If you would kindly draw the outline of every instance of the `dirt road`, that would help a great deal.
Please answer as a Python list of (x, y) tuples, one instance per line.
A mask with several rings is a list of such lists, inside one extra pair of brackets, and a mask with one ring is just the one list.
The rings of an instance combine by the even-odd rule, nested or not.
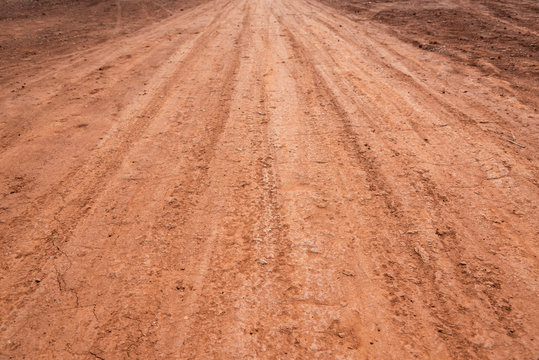
[(537, 288), (538, 121), (537, 100), (521, 94), (508, 80), (484, 75), (479, 69), (402, 41), (374, 22), (356, 23), (330, 7), (308, 0), (214, 0), (185, 10), (175, 9), (163, 20), (72, 53), (52, 57), (40, 65), (28, 60), (12, 67), (0, 86), (1, 261), (0, 280), (0, 358), (22, 359), (151, 359), (155, 358), (374, 359), (445, 358), (536, 359), (539, 355), (539, 307)]

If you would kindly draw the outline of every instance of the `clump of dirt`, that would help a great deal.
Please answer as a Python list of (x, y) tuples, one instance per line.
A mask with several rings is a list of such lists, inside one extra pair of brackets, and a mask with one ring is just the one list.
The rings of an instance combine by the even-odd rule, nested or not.
[(435, 51), (479, 68), (489, 75), (495, 75), (510, 81), (513, 87), (526, 91), (533, 96), (532, 91), (539, 83), (539, 20), (539, 3), (532, 0), (486, 0), (470, 2), (463, 2), (452, 0), (442, 2), (432, 1), (373, 0), (367, 1), (341, 0), (320, 0), (325, 3), (344, 10), (357, 21), (375, 21), (388, 25), (398, 37), (427, 51)]
[(162, 0), (158, 2), (141, 0), (80, 0), (5, 0), (0, 3), (0, 82), (15, 75), (10, 69), (20, 68), (22, 62), (35, 64), (51, 57), (64, 55), (89, 48), (120, 34), (126, 34), (151, 23), (166, 18), (176, 11), (191, 8), (207, 0)]

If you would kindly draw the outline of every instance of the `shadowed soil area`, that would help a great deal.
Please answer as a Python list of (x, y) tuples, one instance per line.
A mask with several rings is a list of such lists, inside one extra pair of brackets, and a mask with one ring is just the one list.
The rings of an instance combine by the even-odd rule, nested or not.
[(106, 41), (117, 36), (121, 36), (170, 16), (176, 12), (181, 12), (204, 2), (204, 0), (162, 0), (156, 1), (134, 0), (4, 0), (0, 2), (0, 81), (5, 81), (24, 72), (27, 67), (45, 68), (50, 63), (51, 57), (68, 56)]
[(535, 1), (493, 0), (478, 0), (416, 1), (380, 0), (367, 1), (347, 0), (322, 0), (322, 2), (339, 9), (357, 22), (374, 21), (389, 25), (388, 30), (403, 40), (411, 43), (426, 51), (436, 52), (481, 69), (484, 75), (495, 75), (507, 80), (514, 88), (525, 91), (522, 95), (530, 99), (535, 98), (539, 81), (539, 3)]

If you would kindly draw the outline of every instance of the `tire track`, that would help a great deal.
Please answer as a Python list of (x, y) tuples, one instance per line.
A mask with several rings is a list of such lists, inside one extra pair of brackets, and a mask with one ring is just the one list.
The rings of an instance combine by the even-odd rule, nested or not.
[[(251, 287), (253, 281), (259, 282), (260, 264), (254, 244), (263, 225), (258, 219), (261, 213), (272, 212), (267, 196), (269, 183), (264, 182), (264, 169), (267, 169), (264, 130), (266, 125), (262, 81), (263, 67), (260, 61), (268, 50), (260, 47), (260, 38), (252, 33), (264, 27), (259, 22), (251, 19), (257, 11), (259, 5), (246, 3), (244, 10), (245, 16), (242, 27), (247, 34), (237, 42), (243, 49), (237, 86), (231, 100), (240, 106), (229, 115), (232, 120), (225, 129), (224, 142), (219, 145), (219, 152), (224, 159), (210, 166), (212, 175), (209, 186), (204, 190), (207, 194), (218, 193), (220, 201), (212, 200), (213, 204), (201, 203), (209, 223), (199, 221), (187, 226), (188, 233), (198, 234), (203, 239), (202, 260), (198, 265), (191, 264), (187, 267), (198, 269), (196, 275), (185, 276), (190, 282), (188, 288), (192, 290), (183, 300), (183, 312), (188, 319), (175, 327), (188, 329), (185, 334), (173, 340), (181, 347), (172, 353), (181, 353), (188, 357), (213, 356), (247, 356), (253, 352), (247, 333), (251, 329), (251, 320), (245, 313), (257, 298), (253, 296)], [(216, 337), (223, 337), (221, 341), (211, 348), (205, 348), (203, 344), (210, 342)], [(231, 171), (221, 163), (235, 162), (233, 174), (222, 173)]]
[[(55, 113), (56, 117), (62, 118), (69, 114), (79, 114), (88, 112), (88, 106), (96, 106), (92, 95), (96, 90), (105, 97), (109, 96), (114, 98), (116, 93), (128, 92), (129, 88), (125, 89), (126, 82), (132, 85), (142, 68), (152, 66), (153, 59), (173, 56), (175, 48), (191, 42), (195, 36), (190, 39), (178, 35), (177, 29), (188, 28), (202, 29), (215, 19), (208, 14), (207, 6), (204, 5), (166, 20), (151, 28), (145, 28), (126, 38), (122, 36), (121, 41), (113, 40), (104, 45), (76, 53), (78, 60), (58, 64), (58, 59), (49, 66), (50, 70), (46, 70), (27, 80), (26, 93), (14, 95), (6, 92), (1, 99), (13, 113), (23, 113), (18, 117), (11, 119), (9, 128), (2, 130), (0, 146), (3, 150), (0, 156), (4, 162), (22, 145), (36, 137), (42, 136), (45, 129), (52, 132), (50, 121), (46, 121), (41, 115)], [(106, 89), (96, 89), (96, 84), (91, 84), (96, 79), (102, 82), (107, 80), (113, 84), (99, 84)], [(28, 109), (28, 102), (35, 100), (40, 102), (37, 110)], [(126, 79), (125, 74), (132, 71), (131, 78)], [(227, 1), (220, 9), (225, 9), (229, 5)], [(166, 43), (171, 39), (171, 35), (175, 38), (173, 43)], [(107, 112), (108, 103), (102, 111)], [(116, 70), (121, 63), (121, 69)], [(40, 94), (39, 98), (33, 94)], [(125, 88), (118, 89), (121, 85)]]
[[(70, 190), (84, 190), (84, 192), (64, 193), (54, 194), (42, 197), (36, 206), (28, 210), (21, 219), (33, 219), (34, 214), (39, 214), (40, 218), (46, 217), (43, 206), (50, 208), (55, 201), (66, 204), (59, 207), (53, 216), (56, 222), (53, 230), (44, 236), (45, 241), (41, 241), (42, 237), (21, 220), (20, 225), (35, 233), (31, 236), (25, 237), (32, 240), (35, 247), (26, 254), (32, 257), (31, 261), (27, 258), (14, 260), (9, 269), (23, 276), (19, 279), (13, 279), (12, 286), (4, 284), (9, 288), (21, 290), (12, 290), (11, 294), (24, 290), (24, 296), (17, 301), (22, 304), (38, 286), (32, 286), (29, 293), (27, 279), (41, 277), (42, 271), (52, 266), (43, 264), (51, 257), (63, 256), (60, 248), (70, 241), (71, 234), (78, 225), (91, 213), (90, 209), (99, 197), (97, 192), (103, 192), (103, 179), (107, 179), (107, 184), (116, 173), (136, 139), (140, 138), (150, 124), (149, 119), (157, 118), (159, 113), (167, 100), (174, 93), (173, 86), (178, 83), (181, 77), (189, 74), (189, 68), (197, 65), (200, 61), (199, 52), (207, 46), (209, 37), (213, 36), (215, 29), (221, 24), (217, 23), (196, 43), (183, 59), (184, 67), (178, 67), (164, 85), (156, 85), (154, 89), (155, 94), (149, 102), (142, 110), (138, 110), (135, 114), (139, 114), (133, 124), (127, 129), (121, 129), (121, 136), (117, 139), (112, 139), (106, 148), (100, 151), (100, 157), (92, 159), (92, 163), (72, 172), (62, 183), (58, 184), (58, 190), (65, 187)], [(12, 230), (19, 220), (15, 219), (9, 225)], [(41, 269), (36, 269), (34, 265), (41, 263)], [(162, 73), (167, 73), (169, 69), (164, 69)], [(71, 267), (67, 265), (66, 272)], [(55, 200), (49, 198), (53, 195)], [(174, 60), (180, 61), (181, 57)]]
[[(0, 353), (9, 357), (100, 358), (463, 358), (533, 357), (538, 350), (534, 342), (536, 323), (535, 191), (534, 134), (525, 138), (526, 149), (516, 150), (485, 129), (506, 133), (532, 121), (514, 118), (530, 109), (513, 99), (498, 103), (479, 92), (495, 90), (496, 80), (476, 83), (466, 78), (475, 72), (432, 55), (420, 55), (368, 22), (361, 28), (325, 7), (307, 1), (217, 0), (133, 35), (125, 46), (113, 41), (94, 49), (78, 77), (59, 89), (58, 103), (45, 105), (43, 120), (29, 120), (28, 127), (47, 139), (56, 134), (44, 119), (82, 106), (59, 103), (78, 93), (71, 86), (108, 88), (99, 96), (123, 99), (89, 100), (85, 119), (116, 113), (117, 123), (92, 130), (95, 137), (109, 129), (95, 148), (75, 151), (84, 158), (72, 161), (68, 150), (58, 153), (59, 143), (42, 147), (61, 158), (44, 164), (38, 174), (51, 174), (51, 179), (28, 179), (15, 173), (6, 183), (19, 194), (10, 201), (27, 198), (0, 226), (5, 263), (1, 267)], [(96, 66), (121, 60), (105, 79), (94, 78)], [(491, 128), (472, 120), (481, 115), (503, 124)], [(13, 141), (6, 150), (24, 152), (26, 138)], [(474, 86), (474, 97), (458, 94), (461, 85)], [(65, 60), (57, 69), (70, 69), (58, 84), (77, 68)], [(121, 56), (136, 51), (133, 60)], [(75, 149), (78, 134), (67, 149)], [(181, 31), (186, 39), (173, 37)]]
[[(440, 227), (435, 230), (443, 245), (443, 249), (450, 252), (450, 263), (434, 254), (425, 251), (426, 245), (413, 240), (413, 236), (406, 236), (410, 239), (408, 252), (419, 256), (414, 260), (416, 269), (422, 269), (424, 276), (434, 288), (421, 294), (428, 299), (429, 294), (446, 294), (455, 291), (436, 285), (439, 281), (437, 274), (441, 268), (450, 271), (449, 277), (459, 278), (466, 294), (475, 294), (476, 298), (484, 304), (484, 309), (490, 309), (490, 317), (496, 318), (507, 330), (507, 334), (511, 334), (521, 327), (521, 322), (515, 318), (511, 319), (505, 314), (501, 314), (498, 309), (508, 302), (507, 298), (497, 295), (495, 291), (486, 291), (488, 298), (483, 295), (472, 290), (478, 279), (476, 278), (471, 281), (470, 274), (462, 276), (459, 272), (458, 267), (450, 264), (458, 264), (461, 258), (463, 249), (454, 244), (457, 239), (452, 229), (454, 225), (452, 221), (444, 221), (449, 214), (436, 205), (439, 201), (437, 190), (428, 178), (423, 178), (427, 186), (425, 190), (427, 196), (433, 197), (431, 204), (434, 208), (429, 216), (435, 216), (434, 223)], [(403, 208), (401, 200), (396, 197), (392, 189), (399, 181), (391, 180), (392, 186), (388, 186), (388, 181), (380, 178), (383, 171), (381, 167), (375, 164), (380, 160), (372, 158), (367, 150), (362, 146), (363, 142), (371, 144), (378, 142), (372, 135), (364, 132), (359, 128), (352, 125), (353, 121), (349, 118), (350, 108), (348, 104), (343, 107), (340, 103), (348, 94), (334, 91), (340, 84), (327, 79), (329, 75), (321, 73), (320, 66), (309, 65), (310, 72), (317, 73), (319, 77), (317, 82), (325, 85), (328, 92), (328, 101), (332, 104), (343, 123), (343, 137), (346, 142), (351, 143), (352, 151), (366, 170), (367, 177), (374, 188), (381, 188), (381, 192), (394, 224), (394, 228), (406, 229), (419, 220), (418, 216), (412, 215), (417, 220), (410, 222), (412, 213), (409, 206)], [(434, 310), (429, 310), (434, 319), (438, 319), (434, 325), (438, 327), (440, 335), (446, 343), (451, 344), (451, 353), (458, 353), (464, 343), (466, 349), (470, 349), (474, 346), (467, 340), (473, 336), (465, 334), (466, 330), (444, 314), (453, 313), (461, 306), (456, 300), (445, 300), (442, 311)], [(307, 52), (307, 48), (316, 49), (316, 44), (302, 45), (294, 40), (296, 48), (301, 48), (309, 54), (302, 56), (302, 63), (308, 63), (310, 59), (320, 59), (324, 57)], [(491, 268), (488, 272), (497, 274), (495, 283), (501, 281), (502, 274), (486, 262), (482, 262), (481, 267)], [(435, 298), (424, 301), (424, 308), (428, 309), (430, 304), (440, 301)], [(393, 289), (395, 282), (394, 275), (390, 275), (389, 287)], [(407, 282), (399, 281), (401, 289), (407, 289)], [(294, 29), (293, 34), (303, 34), (299, 29)], [(358, 130), (362, 138), (361, 145), (358, 139)], [(414, 278), (414, 273), (409, 273), (407, 278)], [(439, 264), (434, 268), (432, 264), (433, 260)], [(481, 276), (479, 281), (484, 283), (485, 279)], [(287, 34), (292, 38), (297, 38), (291, 33)], [(382, 155), (383, 161), (389, 161), (386, 157)], [(385, 152), (378, 150), (378, 156)], [(406, 271), (401, 268), (397, 273)], [(320, 39), (316, 35), (313, 39)], [(348, 98), (354, 99), (354, 95)], [(396, 265), (392, 267), (399, 269)]]

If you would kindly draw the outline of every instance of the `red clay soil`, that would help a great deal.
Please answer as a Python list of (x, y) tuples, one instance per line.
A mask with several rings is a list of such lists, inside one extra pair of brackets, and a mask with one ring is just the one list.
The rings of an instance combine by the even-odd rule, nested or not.
[[(272, 0), (29, 2), (9, 0), (0, 5), (0, 358), (17, 359), (533, 359), (539, 358), (538, 243), (538, 126), (537, 9), (533, 2), (418, 2), (323, 3), (310, 0)], [(497, 39), (488, 49), (487, 32)], [(476, 21), (486, 27), (483, 34), (475, 28)]]
[(157, 1), (135, 0), (29, 0), (1, 0), (0, 5), (0, 70), (0, 81), (18, 77), (25, 72), (26, 67), (31, 66), (41, 69), (47, 68), (52, 56), (55, 60), (60, 55), (73, 55), (82, 50), (89, 49), (110, 39), (120, 37), (170, 16), (179, 11), (183, 11), (200, 4), (206, 0), (161, 0)]
[(391, 34), (424, 50), (446, 55), (452, 59), (480, 69), (485, 76), (497, 76), (507, 81), (512, 88), (519, 90), (521, 97), (536, 99), (539, 80), (539, 2), (531, 0), (450, 0), (441, 1), (423, 0), (400, 1), (396, 0), (320, 0), (338, 9), (350, 18), (360, 23), (374, 21), (388, 25), (387, 29)]

